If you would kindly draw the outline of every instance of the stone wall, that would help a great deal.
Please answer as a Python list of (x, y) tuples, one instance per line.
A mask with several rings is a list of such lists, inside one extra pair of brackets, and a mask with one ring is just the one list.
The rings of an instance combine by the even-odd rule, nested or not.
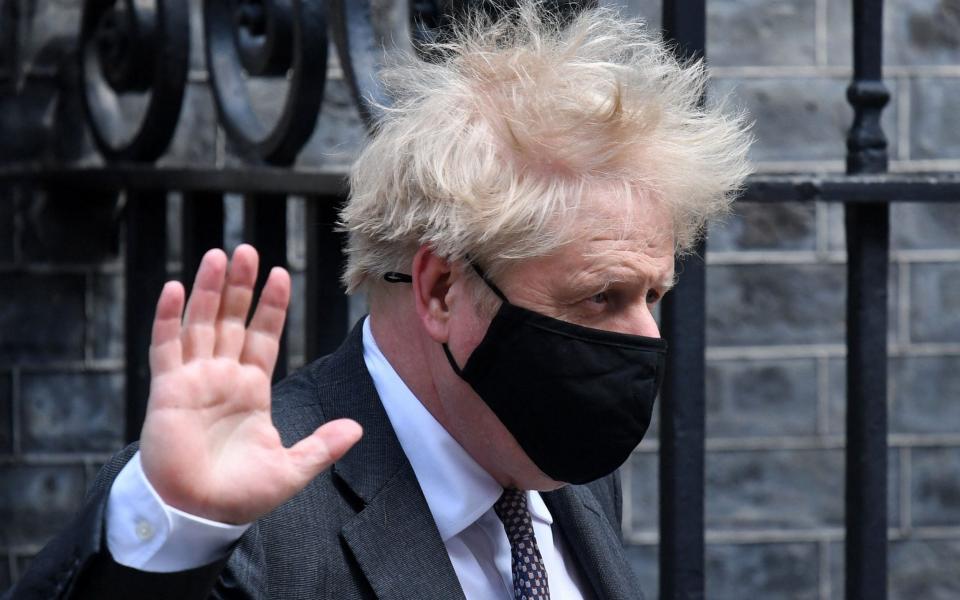
[[(842, 207), (823, 204), (741, 205), (736, 215), (712, 230), (708, 244), (707, 593), (707, 598), (840, 598), (843, 592), (844, 262)], [(53, 190), (45, 194), (3, 188), (0, 203), (0, 589), (16, 578), (43, 543), (69, 519), (100, 464), (122, 444), (122, 198)], [(890, 298), (890, 577), (892, 598), (954, 598), (960, 595), (960, 433), (960, 207), (948, 205), (893, 205)], [(851, 66), (849, 1), (832, 0), (709, 0), (708, 48), (714, 79), (710, 93), (747, 108), (756, 120), (754, 160), (765, 171), (841, 171), (845, 136), (853, 115), (844, 97)], [(0, 0), (0, 162), (29, 158), (94, 164), (99, 162), (84, 131), (78, 104), (74, 49), (80, 0)], [(955, 0), (888, 0), (885, 71), (893, 98), (884, 116), (894, 170), (960, 170), (960, 4)], [(626, 467), (626, 533), (634, 563), (652, 598), (657, 588), (657, 448), (655, 431)], [(184, 112), (165, 164), (224, 165), (238, 161), (216, 124), (196, 21), (192, 67)], [(335, 65), (317, 130), (300, 165), (344, 168), (355, 154), (365, 135)], [(290, 201), (290, 259), (296, 283), (290, 330), (292, 365), (303, 362), (302, 201)], [(239, 198), (227, 198), (227, 247), (239, 243), (242, 217)], [(629, 7), (659, 24), (659, 2), (632, 0)], [(171, 233), (169, 257), (172, 274), (178, 267), (178, 242)], [(179, 201), (169, 203), (170, 222), (178, 220)]]
[[(736, 216), (712, 230), (708, 242), (707, 502), (707, 598), (843, 598), (845, 348), (844, 344), (845, 254), (842, 207), (823, 204), (755, 205), (740, 203)], [(889, 458), (890, 591), (892, 598), (955, 598), (960, 596), (956, 567), (960, 558), (960, 267), (960, 205), (893, 205), (890, 289)], [(843, 171), (845, 133), (853, 116), (844, 96), (851, 74), (851, 3), (837, 0), (709, 0), (708, 5), (708, 51), (714, 77), (711, 93), (747, 108), (756, 121), (753, 159), (763, 171)], [(960, 3), (948, 0), (887, 0), (885, 30), (885, 74), (892, 98), (883, 118), (890, 143), (892, 171), (960, 170)], [(644, 443), (631, 462), (629, 533), (637, 568), (650, 583), (656, 580), (657, 470), (656, 443)], [(659, 3), (633, 2), (656, 23)]]

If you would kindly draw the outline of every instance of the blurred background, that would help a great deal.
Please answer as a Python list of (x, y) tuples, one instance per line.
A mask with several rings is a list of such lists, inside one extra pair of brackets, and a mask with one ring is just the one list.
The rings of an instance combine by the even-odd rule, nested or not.
[[(846, 258), (842, 205), (822, 203), (738, 203), (735, 215), (710, 231), (707, 245), (706, 598), (735, 599), (750, 597), (828, 600), (843, 597)], [(0, 589), (15, 581), (45, 542), (69, 520), (101, 463), (124, 444), (124, 287), (123, 197), (84, 191), (51, 194), (24, 187), (0, 186)], [(891, 598), (960, 599), (960, 206), (953, 204), (892, 204), (889, 297), (889, 581)], [(707, 51), (713, 79), (708, 94), (746, 109), (755, 121), (753, 158), (760, 172), (842, 172), (853, 112), (844, 94), (852, 73), (851, 6), (845, 0), (708, 0)], [(25, 160), (47, 165), (96, 166), (103, 163), (84, 122), (78, 56), (81, 0), (0, 0), (0, 167)], [(892, 171), (960, 172), (960, 0), (889, 0), (884, 11), (884, 76), (892, 98), (882, 114)], [(216, 168), (243, 165), (243, 156), (219, 126), (204, 56), (200, 5), (191, 1), (191, 48), (184, 104), (170, 146), (158, 165)], [(657, 597), (658, 448), (655, 428), (624, 468), (625, 502), (624, 530), (632, 561), (650, 597)], [(367, 135), (333, 49), (318, 127), (296, 160), (296, 168), (344, 173)], [(305, 203), (289, 198), (287, 259), (294, 276), (294, 299), (288, 330), (290, 370), (305, 362)], [(226, 195), (224, 242), (229, 250), (244, 238), (242, 197)], [(607, 1), (659, 28), (661, 5), (655, 0)], [(276, 115), (275, 91), (268, 85), (253, 89), (258, 112)], [(166, 259), (171, 274), (180, 270), (181, 239), (170, 226)], [(166, 206), (170, 224), (180, 220), (182, 203), (175, 193)], [(350, 323), (365, 313), (362, 297), (349, 303)]]

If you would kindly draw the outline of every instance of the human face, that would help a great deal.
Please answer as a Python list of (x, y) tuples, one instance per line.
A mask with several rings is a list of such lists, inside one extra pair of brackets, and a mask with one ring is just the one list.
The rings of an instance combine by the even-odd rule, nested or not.
[[(523, 262), (508, 269), (498, 284), (512, 303), (548, 316), (587, 327), (650, 337), (660, 337), (658, 327), (652, 313), (654, 307), (674, 284), (674, 256), (669, 213), (658, 206), (647, 207), (635, 226), (628, 229), (599, 228), (592, 234), (585, 235), (548, 256)], [(607, 222), (604, 213), (611, 211), (604, 206), (599, 217), (589, 220)]]
[[(673, 282), (673, 245), (669, 217), (664, 211), (646, 210), (646, 218), (636, 220), (637, 226), (628, 228), (588, 227), (584, 235), (550, 255), (516, 264), (496, 277), (495, 284), (500, 287), (511, 303), (544, 315), (592, 328), (650, 337), (660, 337), (652, 312), (653, 308)], [(449, 414), (455, 415), (455, 436), (483, 466), (493, 465), (501, 472), (498, 478), (525, 488), (549, 489), (557, 485), (535, 467), (503, 425), (488, 411), (483, 403), (470, 392), (471, 400), (463, 401), (464, 396), (457, 394), (461, 399)], [(450, 340), (451, 348), (461, 367), (484, 336), (489, 320), (476, 316), (478, 326), (460, 329)], [(595, 212), (593, 217), (585, 221), (586, 225), (604, 222)]]

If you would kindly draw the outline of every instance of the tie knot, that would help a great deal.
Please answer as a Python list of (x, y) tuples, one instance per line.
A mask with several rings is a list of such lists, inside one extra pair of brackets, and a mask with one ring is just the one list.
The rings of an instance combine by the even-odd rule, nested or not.
[(527, 507), (527, 496), (525, 491), (512, 489), (506, 489), (494, 506), (494, 510), (504, 525), (507, 536), (512, 546), (519, 541), (533, 538), (532, 520)]

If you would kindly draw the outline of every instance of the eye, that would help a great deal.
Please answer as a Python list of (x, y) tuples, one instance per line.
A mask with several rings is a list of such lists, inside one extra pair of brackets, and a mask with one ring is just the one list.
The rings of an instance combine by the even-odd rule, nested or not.
[(588, 300), (589, 302), (597, 304), (606, 304), (609, 300), (609, 296), (607, 292), (601, 292), (591, 296)]
[(656, 290), (652, 289), (647, 292), (646, 296), (646, 300), (647, 304), (654, 304), (661, 299), (661, 294)]

